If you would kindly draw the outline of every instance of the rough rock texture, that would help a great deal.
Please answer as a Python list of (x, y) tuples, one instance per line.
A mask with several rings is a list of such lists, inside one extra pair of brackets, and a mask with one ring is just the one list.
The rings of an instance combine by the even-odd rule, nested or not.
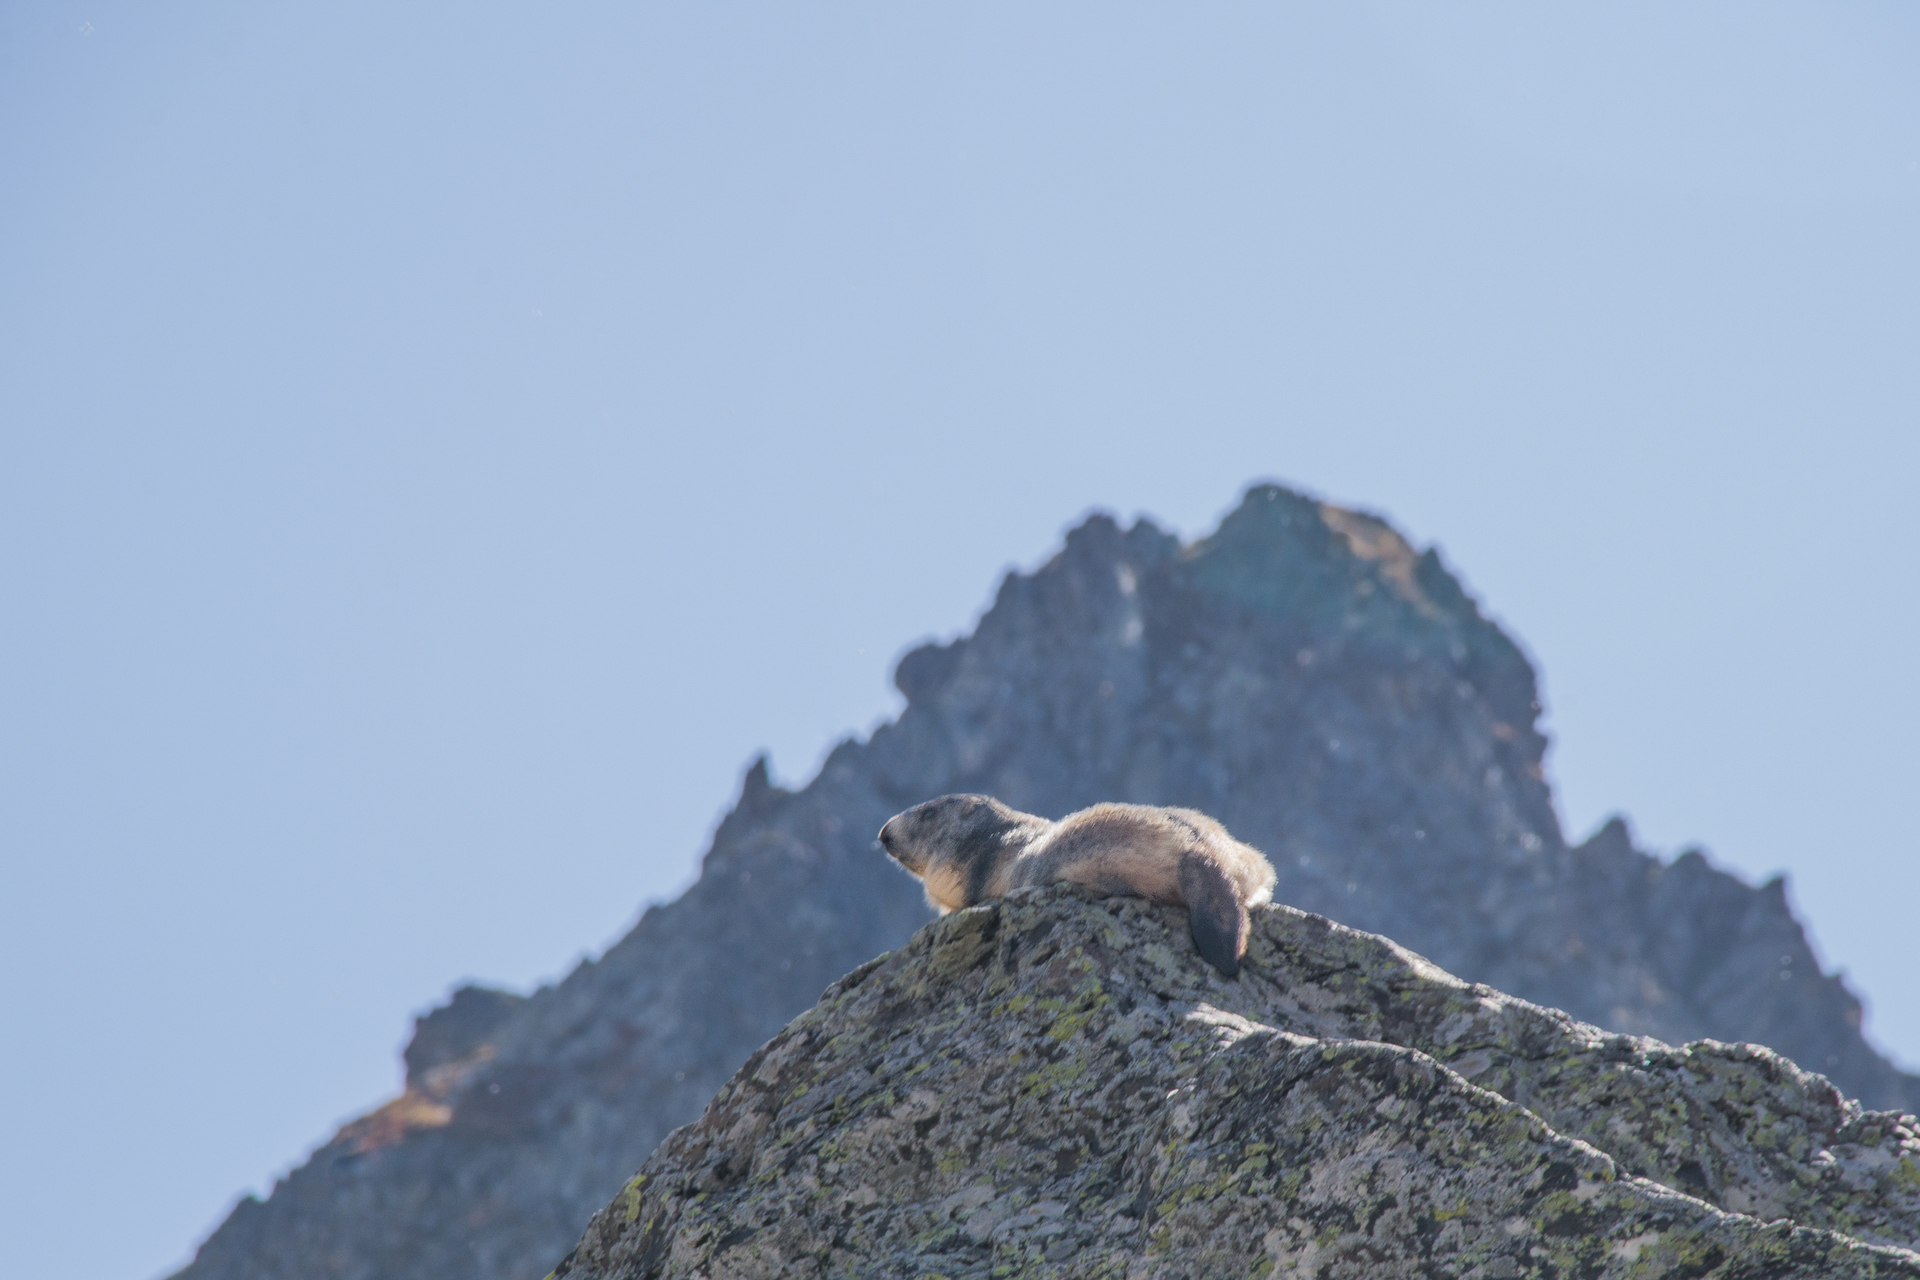
[(1262, 486), (1209, 538), (1185, 547), (1144, 521), (1126, 530), (1103, 516), (1086, 521), (1042, 570), (1008, 577), (972, 636), (908, 653), (895, 676), (908, 706), (868, 741), (843, 743), (803, 791), (776, 789), (756, 764), (687, 895), (646, 915), (608, 954), (532, 997), (389, 1105), (348, 1127), (261, 1201), (245, 1200), (181, 1275), (196, 1280), (429, 1278), (515, 1280), (539, 1276), (672, 1127), (690, 1120), (746, 1057), (842, 973), (903, 942), (929, 917), (917, 885), (873, 849), (874, 832), (891, 813), (943, 791), (988, 791), (1024, 810), (1055, 816), (1104, 798), (1187, 805), (1211, 812), (1277, 864), (1276, 899), (1396, 938), (1452, 971), (1613, 1029), (1679, 1042), (1705, 1037), (1768, 1044), (1876, 1106), (1920, 1105), (1920, 1082), (1894, 1071), (1859, 1036), (1859, 1005), (1836, 978), (1822, 975), (1777, 881), (1754, 889), (1690, 854), (1668, 864), (1635, 850), (1619, 823), (1572, 847), (1561, 837), (1544, 780), (1533, 672), (1516, 646), (1480, 613), (1432, 552), (1415, 553), (1383, 522)]
[(591, 1223), (580, 1245), (556, 1270), (561, 1280), (650, 1280), (654, 1277), (1201, 1276), (1919, 1276), (1920, 1124), (1912, 1116), (1864, 1111), (1823, 1079), (1764, 1049), (1705, 1041), (1682, 1048), (1611, 1033), (1457, 978), (1387, 941), (1287, 907), (1257, 908), (1248, 965), (1238, 980), (1224, 980), (1194, 953), (1179, 910), (1057, 886), (968, 910), (926, 927), (902, 950), (857, 969), (747, 1061), (696, 1123), (673, 1134)]

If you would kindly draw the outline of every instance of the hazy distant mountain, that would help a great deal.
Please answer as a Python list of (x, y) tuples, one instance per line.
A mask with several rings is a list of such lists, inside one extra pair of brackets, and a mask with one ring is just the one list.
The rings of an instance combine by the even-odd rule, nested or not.
[(262, 1201), (245, 1200), (180, 1275), (198, 1280), (391, 1276), (531, 1280), (551, 1267), (670, 1129), (691, 1120), (746, 1057), (845, 971), (902, 942), (929, 917), (917, 887), (873, 847), (878, 825), (899, 808), (944, 791), (989, 791), (1019, 808), (1055, 816), (1104, 798), (1198, 806), (1270, 855), (1279, 871), (1276, 899), (1397, 940), (1458, 974), (1621, 1032), (1766, 1043), (1876, 1107), (1920, 1106), (1920, 1079), (1899, 1073), (1860, 1038), (1860, 1006), (1837, 977), (1823, 977), (1776, 880), (1756, 889), (1688, 854), (1668, 865), (1636, 850), (1618, 821), (1577, 847), (1564, 842), (1544, 783), (1534, 673), (1513, 643), (1481, 615), (1433, 552), (1416, 553), (1383, 521), (1261, 486), (1208, 538), (1187, 546), (1143, 521), (1126, 530), (1104, 515), (1086, 520), (1039, 572), (1009, 576), (973, 636), (909, 653), (895, 675), (908, 707), (865, 742), (844, 742), (803, 790), (774, 789), (757, 763), (688, 893), (652, 911), (605, 956), (525, 1000), (471, 991), (422, 1024), (402, 1098), (346, 1128)]

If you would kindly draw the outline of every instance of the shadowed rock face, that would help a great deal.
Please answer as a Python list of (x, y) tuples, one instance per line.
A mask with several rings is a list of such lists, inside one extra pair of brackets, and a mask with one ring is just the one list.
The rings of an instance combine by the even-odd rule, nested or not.
[(1678, 1043), (1703, 1037), (1766, 1043), (1877, 1107), (1920, 1105), (1920, 1083), (1895, 1071), (1859, 1037), (1859, 1005), (1836, 978), (1822, 975), (1777, 881), (1756, 890), (1690, 854), (1668, 865), (1635, 850), (1618, 822), (1571, 848), (1561, 838), (1542, 773), (1533, 672), (1510, 640), (1481, 616), (1433, 552), (1415, 553), (1385, 523), (1266, 486), (1255, 489), (1212, 537), (1187, 547), (1149, 525), (1089, 518), (1039, 572), (1009, 576), (972, 636), (908, 653), (895, 676), (908, 706), (868, 741), (843, 743), (802, 791), (775, 789), (757, 763), (686, 896), (652, 911), (606, 955), (515, 1007), (491, 1004), (483, 1041), (425, 1074), (399, 1099), (345, 1130), (261, 1201), (245, 1200), (181, 1275), (197, 1280), (414, 1276), (506, 1280), (541, 1275), (670, 1129), (690, 1120), (743, 1060), (839, 975), (906, 940), (929, 916), (916, 884), (873, 848), (873, 835), (890, 814), (941, 792), (980, 791), (1050, 817), (1105, 799), (1200, 807), (1270, 856), (1280, 875), (1274, 898), (1397, 939), (1452, 971), (1610, 1028)]
[(491, 1054), (491, 1040), (524, 1001), (524, 997), (473, 986), (465, 986), (456, 991), (447, 1004), (416, 1020), (415, 1032), (403, 1054), (406, 1085), (411, 1089), (432, 1089), (435, 1072), (443, 1072)]
[(1223, 980), (1195, 955), (1177, 910), (1058, 886), (974, 908), (928, 926), (902, 950), (855, 971), (748, 1060), (696, 1123), (675, 1133), (593, 1220), (559, 1280), (652, 1280), (656, 1277), (1183, 1276), (1590, 1276), (1613, 1275), (1920, 1276), (1920, 1135), (1912, 1116), (1864, 1111), (1823, 1079), (1762, 1048), (1702, 1042), (1680, 1049), (1599, 1029), (1452, 976), (1386, 940), (1286, 907), (1256, 907), (1253, 944), (1240, 979)]

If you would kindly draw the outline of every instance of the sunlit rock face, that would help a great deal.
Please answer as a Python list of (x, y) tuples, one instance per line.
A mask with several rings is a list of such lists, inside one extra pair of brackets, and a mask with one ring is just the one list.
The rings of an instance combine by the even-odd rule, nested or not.
[(1765, 1043), (1874, 1106), (1920, 1105), (1920, 1084), (1877, 1057), (1858, 1033), (1859, 1005), (1836, 978), (1823, 976), (1777, 882), (1755, 889), (1689, 855), (1667, 865), (1634, 849), (1622, 824), (1571, 847), (1559, 832), (1543, 773), (1534, 673), (1513, 643), (1481, 614), (1433, 552), (1415, 552), (1385, 522), (1261, 486), (1210, 537), (1186, 546), (1143, 521), (1128, 529), (1096, 515), (1038, 572), (1009, 576), (972, 636), (909, 653), (896, 672), (907, 708), (867, 741), (843, 743), (803, 790), (777, 789), (757, 764), (686, 895), (652, 911), (609, 953), (517, 1005), (493, 1001), (485, 1028), (388, 1106), (343, 1131), (261, 1201), (244, 1201), (183, 1274), (196, 1280), (423, 1277), (512, 1280), (541, 1275), (673, 1127), (691, 1121), (743, 1060), (845, 972), (904, 942), (930, 917), (917, 885), (874, 848), (874, 833), (891, 813), (945, 791), (980, 791), (1050, 817), (1105, 799), (1200, 807), (1269, 855), (1281, 875), (1274, 898), (1395, 939), (1450, 971), (1611, 1029), (1680, 1043), (1701, 1038)]
[(1212, 1276), (1920, 1276), (1920, 1129), (1911, 1116), (1868, 1111), (1768, 1049), (1703, 1042), (1683, 1048), (1611, 1033), (1457, 978), (1387, 941), (1287, 907), (1255, 907), (1252, 946), (1239, 979), (1224, 980), (1194, 953), (1179, 910), (1057, 886), (968, 910), (929, 926), (899, 951), (852, 973), (748, 1060), (696, 1123), (673, 1134), (595, 1218), (557, 1280), (653, 1280), (657, 1277)]

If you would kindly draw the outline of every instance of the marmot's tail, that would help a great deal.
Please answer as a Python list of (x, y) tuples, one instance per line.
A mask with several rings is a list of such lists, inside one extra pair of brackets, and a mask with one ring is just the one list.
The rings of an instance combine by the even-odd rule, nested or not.
[(1216, 858), (1205, 851), (1191, 850), (1182, 856), (1178, 874), (1178, 887), (1190, 913), (1190, 931), (1200, 955), (1227, 977), (1236, 976), (1248, 941), (1249, 915), (1227, 873)]

